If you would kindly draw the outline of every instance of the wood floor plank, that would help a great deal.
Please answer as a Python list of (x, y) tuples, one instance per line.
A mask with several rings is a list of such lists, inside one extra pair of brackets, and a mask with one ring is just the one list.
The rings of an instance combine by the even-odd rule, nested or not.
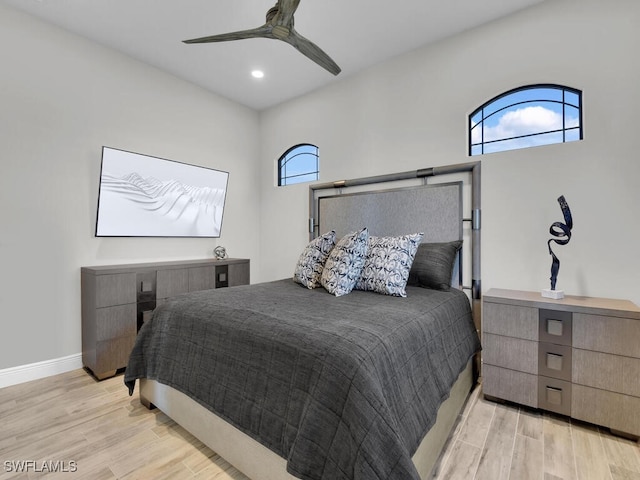
[(29, 480), (28, 474), (24, 473), (17, 473), (11, 470), (12, 467), (9, 467), (9, 471), (3, 464), (2, 469), (0, 469), (0, 480)]
[(557, 476), (547, 472), (545, 472), (544, 475), (544, 480), (567, 480), (563, 477)]
[(608, 460), (611, 465), (640, 474), (640, 447), (637, 442), (607, 434), (603, 432), (601, 436), (603, 441), (603, 446)]
[(469, 395), (468, 399), (463, 408), (461, 413), (460, 413), (452, 431), (449, 436), (447, 441), (452, 444), (458, 437), (463, 426), (466, 425), (467, 418), (469, 417), (470, 412), (472, 412), (481, 396), (481, 388), (475, 388)]
[(4, 436), (0, 437), (0, 452), (5, 451), (12, 447), (14, 445), (15, 445), (16, 441), (15, 437), (9, 436)]
[(482, 398), (482, 388), (474, 388), (470, 394), (467, 401), (464, 406), (462, 410), (461, 415), (464, 419), (468, 418), (469, 414), (474, 408), (479, 399)]
[(539, 411), (534, 411), (528, 408), (521, 408), (518, 423), (518, 434), (538, 440), (542, 440), (543, 435), (542, 420), (542, 413)]
[(640, 473), (628, 470), (624, 468), (613, 465), (611, 468), (612, 480), (640, 480)]
[[(118, 458), (113, 459), (110, 464), (110, 468), (118, 478), (155, 478), (160, 475), (163, 470), (174, 472), (181, 470), (188, 471), (188, 468), (182, 464), (182, 460), (186, 455), (188, 450), (194, 447), (186, 443), (181, 444), (170, 436), (166, 436), (162, 438), (157, 438), (151, 442), (136, 449), (125, 452)], [(191, 471), (188, 475), (192, 476)]]
[(578, 477), (582, 480), (611, 480), (611, 474), (608, 463), (606, 461), (606, 456), (600, 433), (597, 427), (580, 423), (571, 425), (575, 459)]
[(0, 400), (0, 421), (5, 417), (6, 417), (14, 413), (17, 406), (15, 399), (9, 399), (11, 400), (4, 401)]
[(549, 478), (567, 480), (571, 480), (577, 478), (570, 424), (565, 418), (557, 417), (551, 414), (544, 414), (543, 419), (544, 459), (544, 468), (545, 478)]
[(481, 457), (475, 478), (479, 480), (509, 480), (517, 426), (518, 422), (518, 408), (508, 405), (497, 405), (493, 417)]
[(17, 441), (16, 444), (2, 451), (0, 461), (20, 461), (44, 459), (54, 461), (58, 460), (62, 461), (67, 459), (60, 457), (61, 452), (64, 452), (70, 449), (81, 449), (87, 446), (87, 441), (80, 435), (71, 435), (64, 431), (60, 431), (59, 433), (47, 436), (39, 440), (24, 442)]
[(463, 441), (480, 449), (484, 448), (484, 443), (496, 408), (496, 404), (481, 397), (479, 397), (472, 410), (461, 427), (457, 437), (459, 441)]
[(543, 478), (543, 470), (544, 448), (542, 439), (533, 438), (527, 435), (516, 434), (513, 457), (511, 463), (510, 478), (516, 480), (539, 480)]
[(201, 480), (213, 479), (218, 480), (251, 480), (243, 474), (221, 457), (216, 454), (212, 457), (212, 462), (207, 467), (196, 474), (194, 478)]
[(216, 468), (211, 466), (211, 470), (203, 472), (195, 477), (199, 480), (251, 480), (244, 475), (234, 467), (231, 466), (225, 470), (216, 472)]
[(196, 449), (188, 458), (186, 458), (183, 462), (190, 470), (195, 476), (200, 473), (208, 467), (215, 461), (215, 457), (220, 457), (208, 447), (204, 446)]
[(447, 462), (438, 476), (438, 480), (467, 480), (475, 478), (475, 474), (477, 470), (482, 451), (482, 447), (477, 447), (458, 439), (453, 445)]

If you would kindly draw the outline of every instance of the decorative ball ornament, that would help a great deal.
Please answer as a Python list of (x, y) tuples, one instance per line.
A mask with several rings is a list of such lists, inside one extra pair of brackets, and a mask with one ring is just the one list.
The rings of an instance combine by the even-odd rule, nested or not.
[(219, 260), (223, 259), (227, 257), (227, 253), (225, 248), (222, 246), (216, 246), (214, 250), (214, 254), (216, 259)]

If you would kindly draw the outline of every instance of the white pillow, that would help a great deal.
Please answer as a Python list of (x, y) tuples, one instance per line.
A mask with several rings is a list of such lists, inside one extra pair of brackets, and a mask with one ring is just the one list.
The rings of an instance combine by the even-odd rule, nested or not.
[(350, 293), (360, 276), (367, 252), (369, 235), (366, 227), (362, 231), (349, 233), (339, 240), (326, 261), (321, 277), (321, 285), (330, 293), (336, 296), (341, 296)]
[(311, 289), (315, 288), (320, 286), (320, 278), (326, 261), (335, 244), (336, 238), (335, 231), (330, 231), (312, 240), (305, 248), (299, 258), (294, 271), (293, 280)]
[(367, 255), (360, 277), (354, 288), (360, 290), (366, 290), (393, 296), (406, 297), (406, 286), (410, 271), (416, 252), (424, 234), (417, 233), (408, 235), (389, 237), (382, 237), (370, 236)]

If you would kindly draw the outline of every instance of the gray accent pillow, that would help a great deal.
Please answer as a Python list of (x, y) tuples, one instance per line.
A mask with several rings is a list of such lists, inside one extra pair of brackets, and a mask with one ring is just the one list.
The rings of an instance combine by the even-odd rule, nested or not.
[(408, 235), (389, 237), (382, 237), (370, 236), (367, 254), (360, 278), (354, 288), (360, 290), (365, 290), (393, 296), (406, 297), (406, 286), (411, 266), (424, 233), (417, 233)]
[(340, 296), (345, 295), (351, 292), (360, 276), (365, 260), (368, 247), (368, 229), (364, 228), (362, 231), (349, 233), (339, 240), (330, 254), (325, 264), (321, 277), (321, 285), (330, 293), (336, 296)]
[(457, 253), (462, 245), (462, 240), (449, 242), (439, 243), (422, 243), (418, 248), (412, 265), (410, 271), (407, 285), (418, 286), (440, 290), (449, 290), (451, 286), (451, 279)]
[(330, 231), (312, 240), (305, 248), (299, 258), (294, 271), (293, 278), (294, 281), (303, 285), (310, 289), (312, 289), (320, 286), (320, 279), (326, 261), (331, 251), (335, 245), (336, 239), (335, 231)]

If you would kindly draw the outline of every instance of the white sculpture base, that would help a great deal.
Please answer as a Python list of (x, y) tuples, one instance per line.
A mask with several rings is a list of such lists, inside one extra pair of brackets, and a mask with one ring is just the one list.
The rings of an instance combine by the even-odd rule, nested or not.
[(564, 298), (564, 292), (563, 290), (559, 290), (543, 289), (542, 292), (542, 296), (546, 298), (556, 299), (560, 299)]

